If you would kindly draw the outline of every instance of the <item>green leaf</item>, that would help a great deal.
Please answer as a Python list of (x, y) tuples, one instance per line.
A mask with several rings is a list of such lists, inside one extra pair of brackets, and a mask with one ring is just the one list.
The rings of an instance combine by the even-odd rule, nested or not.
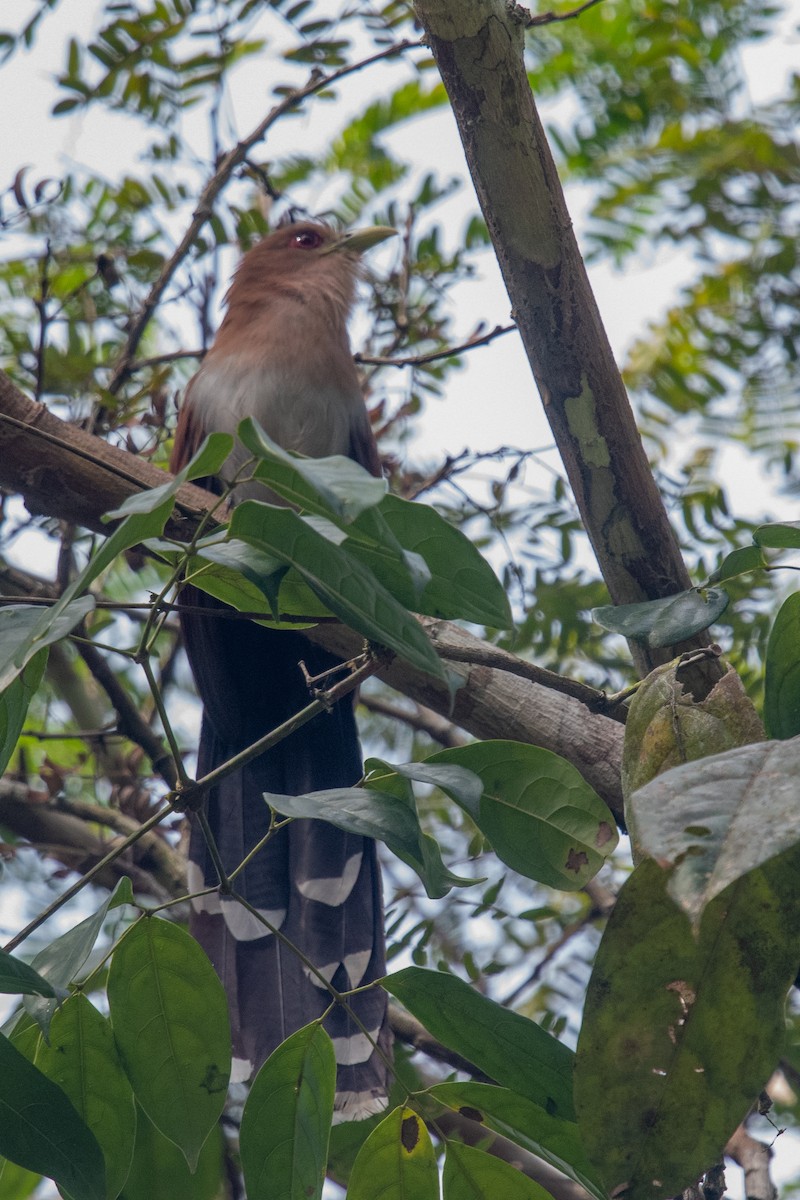
[(42, 1177), (39, 1173), (33, 1173), (4, 1158), (0, 1160), (0, 1194), (4, 1200), (27, 1200), (40, 1184)]
[(642, 863), (627, 880), (618, 897), (595, 962), (585, 1004), (575, 1072), (575, 1099), (584, 1143), (610, 1194), (623, 1187), (629, 1200), (652, 1200), (654, 1179), (665, 1196), (677, 1195), (722, 1158), (724, 1147), (776, 1066), (784, 1038), (783, 1003), (800, 959), (800, 894), (797, 889), (798, 855), (797, 850), (740, 879), (707, 906), (696, 940), (686, 917), (667, 893), (668, 876), (653, 860)]
[(0, 993), (13, 994), (36, 994), (47, 997), (53, 997), (55, 993), (52, 984), (26, 963), (0, 949)]
[(156, 1127), (182, 1150), (191, 1168), (196, 1165), (201, 1148), (224, 1108), (230, 1071), (231, 1049), (226, 998), (219, 978), (198, 943), (185, 931), (159, 918), (142, 918), (126, 934), (114, 951), (108, 978), (107, 991), (114, 1036), (137, 1099)]
[(477, 881), (456, 876), (444, 866), (437, 844), (421, 830), (415, 806), (386, 790), (353, 787), (319, 791), (300, 796), (265, 793), (263, 798), (273, 808), (284, 815), (297, 818), (315, 818), (324, 820), (348, 832), (378, 839), (418, 874), (431, 898), (441, 898), (454, 886), (470, 886)]
[(549, 1115), (544, 1109), (512, 1091), (492, 1085), (472, 1082), (446, 1082), (429, 1088), (428, 1095), (445, 1106), (466, 1116), (541, 1158), (572, 1179), (599, 1200), (606, 1200), (606, 1194), (599, 1179), (588, 1161), (576, 1123)]
[(766, 651), (765, 668), (764, 718), (770, 735), (780, 739), (791, 738), (800, 732), (800, 593), (794, 593), (788, 597), (781, 607), (772, 625)]
[(328, 1144), (333, 1114), (336, 1068), (333, 1044), (321, 1025), (315, 1022), (300, 1029), (280, 1045), (267, 1060), (255, 1078), (243, 1112), (240, 1137), (240, 1153), (248, 1200), (275, 1200), (277, 1196), (305, 1200), (320, 1200), (326, 1172)]
[(62, 1091), (30, 1063), (4, 1036), (0, 1035), (0, 1154), (27, 1170), (49, 1177), (77, 1200), (106, 1200), (105, 1171), (102, 1152), (95, 1138)]
[[(477, 790), (478, 781), (461, 768), (431, 767), (417, 763), (395, 766), (377, 758), (368, 758), (365, 763), (365, 787), (383, 796), (389, 795), (404, 805), (412, 815), (418, 830), (418, 850), (404, 859), (428, 884), (430, 898), (437, 898), (453, 886), (469, 886), (484, 882), (484, 877), (459, 877), (448, 870), (443, 864), (438, 844), (422, 827), (412, 784), (413, 780), (430, 783), (442, 780), (465, 796)], [(405, 854), (395, 851), (402, 859)]]
[(368, 1137), (358, 1154), (352, 1168), (347, 1194), (348, 1200), (415, 1200), (439, 1200), (439, 1177), (433, 1146), (423, 1120), (409, 1108), (398, 1107), (389, 1114)]
[[(152, 491), (131, 498), (132, 512), (105, 542), (55, 604), (45, 609), (24, 605), (0, 610), (0, 692), (4, 689), (38, 650), (67, 635), (94, 607), (94, 597), (81, 595), (98, 576), (124, 551), (162, 533), (173, 507), (172, 491), (174, 482), (154, 491), (168, 496), (151, 509)], [(136, 504), (145, 505), (145, 511), (136, 511)], [(107, 514), (107, 520), (116, 514)]]
[(762, 568), (767, 564), (761, 547), (757, 545), (736, 548), (725, 556), (719, 566), (708, 578), (707, 584), (716, 584), (748, 572)]
[(430, 571), (430, 581), (423, 589), (418, 612), (447, 619), (461, 619), (502, 629), (512, 628), (513, 620), (506, 592), (492, 569), (468, 537), (448, 522), (430, 506), (387, 495), (376, 510), (399, 544), (405, 549), (421, 556)]
[(443, 1186), (443, 1200), (496, 1200), (500, 1196), (505, 1200), (551, 1200), (551, 1194), (510, 1164), (481, 1150), (449, 1140), (447, 1148), (442, 1180)]
[(63, 1091), (96, 1138), (103, 1152), (106, 1168), (106, 1200), (112, 1200), (119, 1195), (129, 1173), (133, 1152), (136, 1127), (136, 1116), (132, 1089), (120, 1062), (110, 1024), (82, 994), (75, 994), (53, 1015), (48, 1044), (40, 1035), (35, 1060), (36, 1067)]
[(161, 1195), (178, 1200), (220, 1200), (220, 1180), (225, 1169), (223, 1157), (223, 1140), (219, 1127), (213, 1130), (202, 1148), (196, 1169), (191, 1172), (181, 1151), (157, 1130), (141, 1108), (137, 1106), (136, 1141), (131, 1169), (120, 1200), (156, 1200), (153, 1181), (157, 1181), (159, 1200)]
[(795, 549), (800, 548), (800, 522), (787, 522), (785, 523), (773, 523), (759, 526), (754, 530), (753, 539), (759, 547), (776, 548)]
[(568, 1120), (574, 1119), (572, 1096), (572, 1070), (574, 1056), (569, 1049), (530, 1020), (506, 1009), (485, 997), (453, 975), (410, 966), (386, 977), (382, 985), (411, 1011), (434, 1037), (466, 1058), (499, 1084), (521, 1094), (553, 1116)]
[(544, 749), (513, 741), (491, 740), (437, 752), (425, 761), (425, 767), (447, 764), (468, 769), (482, 780), (482, 794), (477, 808), (473, 801), (443, 782), (438, 785), (465, 809), (488, 839), (502, 861), (525, 876), (560, 889), (577, 890), (594, 876), (614, 849), (618, 840), (614, 819), (606, 805), (572, 765), (557, 755)]
[(352, 459), (342, 456), (308, 458), (286, 451), (273, 441), (255, 420), (248, 418), (238, 426), (237, 435), (246, 448), (260, 461), (253, 476), (267, 484), (278, 494), (302, 511), (332, 517), (346, 524), (352, 521), (363, 511), (379, 503), (388, 491), (386, 481), (373, 476)]
[(89, 956), (111, 909), (134, 901), (130, 879), (123, 876), (96, 912), (88, 917), (44, 948), (33, 959), (31, 966), (55, 988), (56, 999), (25, 999), (24, 1006), (47, 1037), (52, 1016), (64, 995), (64, 989), (76, 978)]
[(13, 753), (23, 726), (30, 703), (41, 682), (48, 657), (47, 651), (43, 649), (30, 658), (20, 672), (0, 695), (0, 776), (5, 770)]
[(315, 527), (337, 545), (341, 545), (373, 574), (399, 602), (412, 611), (428, 612), (423, 600), (423, 593), (431, 579), (431, 571), (420, 555), (404, 549), (393, 535), (382, 515), (382, 506), (364, 511), (346, 532), (329, 524), (327, 530), (318, 522)]
[[(232, 435), (218, 432), (207, 436), (190, 462), (177, 474), (165, 484), (133, 494), (120, 504), (118, 508), (105, 514), (103, 520), (107, 522), (136, 515), (153, 515), (160, 512), (168, 500), (173, 499), (184, 482), (217, 475), (233, 448), (234, 442)], [(163, 531), (164, 521), (158, 530), (145, 536), (155, 536)]]
[[(187, 577), (192, 584), (241, 611), (254, 612), (263, 610), (266, 616), (278, 617), (278, 598), (281, 582), (288, 569), (285, 563), (251, 545), (235, 538), (225, 542), (204, 546), (188, 564)], [(217, 569), (209, 568), (205, 563), (213, 563)]]
[(592, 610), (593, 619), (604, 628), (628, 638), (644, 641), (653, 648), (676, 645), (710, 626), (727, 608), (730, 598), (721, 588), (690, 588), (676, 595), (651, 601), (623, 605), (598, 607)]
[[(44, 607), (32, 605), (12, 605), (0, 607), (0, 693), (4, 692), (38, 653), (45, 647), (68, 635), (94, 608), (94, 597), (84, 597), (70, 603)], [(16, 694), (16, 701), (12, 698), (10, 711), (19, 717), (20, 708), (29, 689), (25, 684)], [(5, 734), (0, 742), (5, 752), (8, 738)], [(31, 678), (35, 678), (36, 667)]]
[(800, 843), (800, 815), (797, 803), (797, 781), (800, 770), (800, 740), (760, 742), (688, 763), (662, 774), (634, 793), (629, 804), (637, 842), (643, 853), (657, 859), (664, 866), (674, 866), (667, 890), (697, 929), (705, 907), (733, 882)]
[(413, 665), (435, 677), (446, 680), (446, 675), (439, 659), (417, 620), (392, 597), (365, 567), (342, 549), (329, 542), (291, 510), (278, 508), (254, 501), (243, 501), (234, 511), (231, 523), (231, 534), (294, 566), (321, 600), (349, 626), (371, 640), (395, 651)]

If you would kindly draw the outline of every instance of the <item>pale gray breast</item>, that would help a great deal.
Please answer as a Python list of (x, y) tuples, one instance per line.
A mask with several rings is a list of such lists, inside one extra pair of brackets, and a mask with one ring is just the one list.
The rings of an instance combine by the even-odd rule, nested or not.
[[(216, 361), (212, 352), (192, 382), (191, 400), (206, 432), (224, 432), (235, 434), (239, 424), (245, 417), (254, 417), (274, 441), (284, 448), (312, 457), (336, 454), (347, 455), (351, 447), (351, 426), (364, 418), (364, 403), (356, 384), (343, 391), (334, 379), (284, 369), (279, 365), (255, 361), (250, 357), (226, 354)], [(234, 478), (251, 456), (238, 442), (221, 473), (226, 480)], [(263, 496), (264, 488), (256, 486), (236, 488), (236, 499)]]

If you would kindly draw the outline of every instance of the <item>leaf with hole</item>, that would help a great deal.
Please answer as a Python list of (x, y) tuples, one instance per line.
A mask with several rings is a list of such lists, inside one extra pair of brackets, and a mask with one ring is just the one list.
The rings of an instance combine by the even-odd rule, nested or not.
[(409, 1108), (398, 1107), (389, 1114), (366, 1139), (354, 1162), (350, 1177), (347, 1195), (349, 1200), (421, 1200), (439, 1200), (439, 1177), (435, 1154), (428, 1131), (422, 1118)]

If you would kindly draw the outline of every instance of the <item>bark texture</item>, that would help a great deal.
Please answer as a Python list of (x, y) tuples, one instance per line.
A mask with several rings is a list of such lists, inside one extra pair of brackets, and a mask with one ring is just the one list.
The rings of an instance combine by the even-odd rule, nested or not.
[[(415, 6), (448, 93), (481, 209), (494, 246), (529, 362), (575, 497), (612, 600), (618, 604), (661, 598), (690, 587), (690, 579), (644, 451), (576, 241), (555, 166), (533, 98), (524, 65), (525, 9), (503, 0), (416, 0)], [(639, 644), (630, 647), (641, 673), (674, 656), (671, 650), (649, 650)], [(680, 647), (708, 644), (702, 635)]]

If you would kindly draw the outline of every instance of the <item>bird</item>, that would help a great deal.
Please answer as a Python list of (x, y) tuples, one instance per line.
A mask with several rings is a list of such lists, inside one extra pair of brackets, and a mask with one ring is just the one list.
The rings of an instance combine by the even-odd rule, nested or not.
[[(325, 979), (340, 993), (379, 980), (386, 972), (381, 878), (375, 843), (320, 820), (293, 820), (268, 839), (236, 879), (236, 889), (264, 919), (260, 920), (234, 898), (214, 889), (220, 880), (198, 820), (190, 817), (189, 890), (206, 893), (193, 901), (189, 928), (210, 957), (226, 989), (233, 1041), (232, 1082), (246, 1082), (285, 1038), (324, 1014), (338, 1064), (333, 1121), (361, 1120), (386, 1108), (391, 1044), (385, 991), (372, 987), (333, 1007)], [(173, 473), (185, 466), (210, 432), (234, 433), (243, 418), (253, 417), (280, 447), (310, 457), (347, 455), (377, 477), (382, 470), (349, 341), (348, 321), (363, 271), (362, 254), (397, 231), (379, 225), (344, 233), (321, 221), (299, 221), (279, 227), (242, 256), (225, 299), (226, 312), (211, 347), (188, 386), (178, 418), (170, 464)], [(310, 700), (300, 662), (313, 677), (341, 665), (339, 660), (298, 633), (221, 617), (222, 603), (187, 583), (180, 596), (183, 641), (203, 708), (197, 766), (200, 778), (303, 708)], [(296, 794), (356, 784), (364, 774), (353, 700), (347, 698), (208, 790), (204, 809), (225, 873), (235, 870), (263, 839), (271, 826), (264, 793)], [(210, 491), (230, 487), (233, 504), (248, 498), (281, 503), (262, 483), (240, 478), (249, 453), (237, 440), (218, 478), (201, 481)]]

